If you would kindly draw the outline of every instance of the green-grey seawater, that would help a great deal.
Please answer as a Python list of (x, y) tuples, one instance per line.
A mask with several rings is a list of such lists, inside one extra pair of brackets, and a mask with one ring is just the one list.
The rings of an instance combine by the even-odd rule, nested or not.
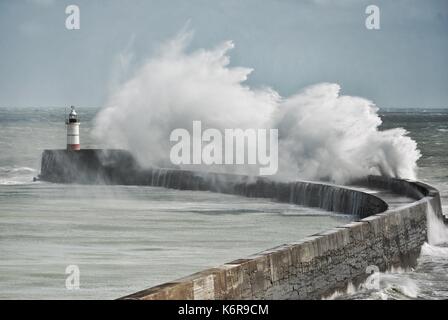
[[(0, 299), (79, 299), (112, 299), (210, 267), (255, 253), (280, 244), (297, 240), (306, 236), (347, 222), (350, 217), (319, 210), (255, 199), (205, 192), (180, 191), (149, 187), (64, 185), (31, 181), (38, 174), (42, 149), (65, 148), (65, 108), (0, 108)], [(445, 213), (448, 209), (448, 110), (392, 110), (382, 112), (383, 128), (404, 127), (417, 142), (423, 156), (419, 162), (418, 178), (440, 189)], [(448, 298), (448, 247), (424, 245), (418, 268), (411, 271), (396, 271), (383, 275), (382, 289), (376, 292), (359, 290), (341, 294), (342, 298), (366, 299), (391, 298)], [(83, 148), (103, 147), (90, 136), (92, 120), (98, 109), (79, 109), (81, 116), (81, 143)], [(80, 290), (67, 290), (65, 269), (69, 265), (77, 265), (80, 270)]]

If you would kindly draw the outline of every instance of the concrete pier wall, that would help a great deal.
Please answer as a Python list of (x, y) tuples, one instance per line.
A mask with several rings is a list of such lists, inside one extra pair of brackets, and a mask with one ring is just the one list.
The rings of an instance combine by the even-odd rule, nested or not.
[(432, 209), (442, 221), (439, 196), (436, 190), (423, 184), (394, 179), (393, 183), (401, 183), (404, 188), (426, 189), (426, 195), (410, 205), (370, 216), (354, 222), (319, 233), (293, 243), (286, 244), (210, 269), (124, 297), (122, 299), (318, 299), (329, 295), (337, 290), (344, 290), (349, 283), (357, 284), (366, 279), (369, 266), (377, 267), (382, 272), (393, 266), (413, 266), (427, 237), (427, 211)]
[[(353, 214), (357, 216), (358, 221), (319, 233), (293, 243), (289, 243), (176, 280), (123, 297), (123, 299), (316, 299), (330, 294), (336, 290), (343, 289), (350, 283), (358, 283), (367, 277), (366, 268), (372, 265), (383, 271), (393, 266), (411, 266), (415, 264), (421, 247), (427, 238), (427, 215), (432, 212), (441, 220), (446, 222), (441, 210), (440, 197), (437, 190), (423, 183), (373, 176), (356, 183), (370, 187), (381, 188), (410, 197), (416, 201), (391, 210), (379, 197), (352, 189), (327, 184), (304, 182), (277, 182), (262, 178), (220, 174), (209, 174), (178, 170), (144, 170), (138, 167), (125, 152), (123, 160), (120, 151), (112, 152), (98, 151), (75, 155), (69, 152), (47, 150), (43, 154), (41, 179), (58, 182), (131, 184), (158, 186), (180, 189), (199, 190), (237, 194), (243, 196), (268, 198), (279, 201), (319, 207), (328, 210)], [(63, 168), (68, 162), (71, 169)], [(82, 178), (77, 174), (82, 170)]]
[(352, 214), (362, 217), (385, 211), (387, 207), (386, 203), (377, 197), (351, 189), (328, 184), (302, 181), (286, 182), (273, 181), (266, 178), (227, 174), (209, 173), (170, 169), (141, 169), (128, 152), (120, 150), (98, 150), (88, 149), (79, 151), (53, 150), (45, 150), (42, 155), (40, 179), (51, 182), (66, 183), (93, 183), (156, 186), (184, 190), (199, 190), (239, 195), (248, 197), (267, 198), (281, 202), (287, 202), (312, 207), (318, 207), (330, 211)]
[(129, 173), (135, 172), (139, 167), (133, 157), (128, 151), (121, 150), (84, 149), (79, 151), (57, 150), (44, 150), (41, 159), (41, 171), (39, 178), (46, 181), (58, 183), (84, 183), (88, 184), (97, 183), (112, 183), (116, 181), (119, 183), (125, 183)]

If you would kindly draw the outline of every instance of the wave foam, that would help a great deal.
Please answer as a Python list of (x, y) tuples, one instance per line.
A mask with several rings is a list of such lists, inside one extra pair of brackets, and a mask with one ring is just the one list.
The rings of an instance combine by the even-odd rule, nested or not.
[(5, 167), (0, 167), (0, 185), (10, 185), (27, 184), (32, 182), (35, 174), (37, 170), (29, 167), (7, 166), (3, 166)]
[[(191, 129), (193, 120), (201, 120), (204, 126), (221, 130), (228, 128), (277, 128), (279, 132), (279, 176), (291, 179), (325, 180), (341, 183), (370, 174), (381, 174), (395, 177), (415, 179), (416, 161), (421, 157), (417, 146), (404, 129), (378, 130), (382, 120), (377, 113), (378, 109), (372, 102), (364, 98), (340, 95), (340, 85), (332, 83), (322, 83), (304, 89), (289, 97), (283, 97), (271, 88), (252, 89), (244, 83), (253, 69), (240, 67), (230, 67), (228, 51), (234, 47), (233, 42), (227, 41), (210, 50), (202, 49), (187, 53), (186, 48), (192, 36), (192, 32), (185, 32), (170, 41), (138, 70), (131, 79), (120, 86), (109, 98), (105, 106), (96, 117), (94, 135), (102, 142), (116, 148), (125, 148), (131, 151), (144, 166), (165, 166), (169, 164), (170, 144), (169, 138), (171, 131), (177, 128)], [(199, 169), (205, 170), (222, 171), (222, 166), (213, 167), (207, 166)], [(247, 165), (243, 170), (247, 175), (256, 172)], [(225, 171), (241, 169), (234, 166)]]

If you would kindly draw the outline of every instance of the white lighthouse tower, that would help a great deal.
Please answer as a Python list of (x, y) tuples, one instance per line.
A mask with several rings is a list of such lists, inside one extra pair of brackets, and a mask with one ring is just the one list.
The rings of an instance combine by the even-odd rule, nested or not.
[(79, 131), (80, 122), (79, 120), (76, 112), (74, 106), (71, 106), (71, 111), (67, 120), (66, 119), (67, 133), (67, 150), (80, 150), (80, 146)]

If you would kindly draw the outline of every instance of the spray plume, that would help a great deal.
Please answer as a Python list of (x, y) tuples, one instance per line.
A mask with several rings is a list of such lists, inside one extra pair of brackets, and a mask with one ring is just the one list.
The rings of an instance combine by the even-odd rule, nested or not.
[[(362, 98), (340, 95), (340, 86), (336, 84), (322, 83), (304, 89), (289, 97), (282, 97), (270, 88), (254, 89), (244, 84), (253, 69), (238, 67), (229, 67), (228, 51), (234, 47), (230, 40), (210, 50), (200, 49), (187, 54), (186, 48), (192, 36), (191, 32), (181, 32), (174, 40), (169, 41), (126, 82), (119, 87), (109, 98), (105, 106), (96, 117), (94, 135), (108, 146), (129, 149), (144, 166), (170, 166), (169, 156), (171, 147), (169, 139), (171, 131), (177, 128), (191, 129), (193, 120), (200, 120), (208, 127), (223, 130), (227, 128), (277, 128), (279, 132), (279, 164), (278, 177), (285, 179), (325, 180), (341, 184), (371, 174), (376, 174), (415, 179), (416, 161), (421, 156), (416, 144), (402, 128), (379, 131), (381, 120), (377, 113), (378, 109), (372, 102)], [(249, 165), (242, 170), (253, 175)], [(217, 167), (211, 168), (206, 166), (201, 169), (217, 171)], [(232, 167), (225, 167), (225, 171), (233, 171)]]

